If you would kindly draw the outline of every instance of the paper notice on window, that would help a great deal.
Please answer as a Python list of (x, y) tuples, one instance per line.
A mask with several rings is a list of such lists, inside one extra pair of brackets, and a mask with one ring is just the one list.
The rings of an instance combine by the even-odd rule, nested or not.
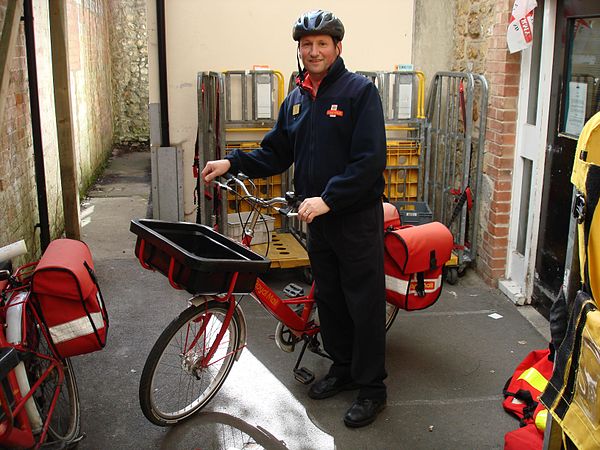
[(587, 83), (569, 82), (567, 116), (565, 128), (565, 132), (578, 137), (585, 123), (586, 102), (587, 96)]

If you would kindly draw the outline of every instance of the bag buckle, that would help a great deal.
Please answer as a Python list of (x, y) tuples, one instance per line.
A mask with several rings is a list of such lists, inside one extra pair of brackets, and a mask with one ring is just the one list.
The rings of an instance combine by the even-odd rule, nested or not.
[(586, 213), (586, 204), (584, 194), (578, 193), (575, 198), (572, 215), (578, 221), (576, 222), (580, 224), (584, 222)]

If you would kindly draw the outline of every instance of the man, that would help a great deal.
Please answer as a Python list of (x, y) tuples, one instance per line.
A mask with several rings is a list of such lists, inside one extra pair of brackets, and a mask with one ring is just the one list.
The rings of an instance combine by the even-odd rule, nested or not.
[(314, 399), (325, 399), (345, 390), (359, 389), (358, 397), (344, 416), (345, 425), (359, 428), (373, 422), (386, 403), (385, 370), (385, 291), (383, 261), (383, 228), (382, 197), (384, 186), (383, 171), (386, 164), (386, 144), (384, 120), (380, 98), (374, 85), (364, 77), (347, 71), (341, 56), (344, 28), (342, 22), (330, 12), (319, 10), (304, 13), (293, 26), (293, 39), (298, 42), (298, 52), (304, 66), (297, 80), (298, 87), (291, 92), (282, 104), (276, 125), (264, 138), (259, 149), (249, 153), (234, 151), (222, 160), (208, 162), (201, 175), (207, 182), (228, 171), (235, 173), (242, 172), (250, 177), (264, 177), (283, 172), (294, 162), (295, 191), (303, 200), (298, 210), (299, 218), (308, 223), (308, 251), (316, 288), (316, 297), (324, 348), (333, 360), (329, 373), (310, 387), (309, 396)]

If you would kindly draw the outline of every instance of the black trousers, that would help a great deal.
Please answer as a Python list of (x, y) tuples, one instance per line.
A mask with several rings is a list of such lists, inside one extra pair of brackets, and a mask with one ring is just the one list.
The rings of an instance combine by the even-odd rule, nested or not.
[(383, 261), (383, 212), (381, 203), (377, 202), (360, 211), (341, 215), (326, 214), (318, 217), (309, 225), (308, 252), (316, 288), (316, 298), (324, 348), (333, 360), (329, 375), (352, 380), (360, 385), (359, 398), (386, 398), (386, 388), (383, 381), (386, 377), (385, 362), (385, 285)]

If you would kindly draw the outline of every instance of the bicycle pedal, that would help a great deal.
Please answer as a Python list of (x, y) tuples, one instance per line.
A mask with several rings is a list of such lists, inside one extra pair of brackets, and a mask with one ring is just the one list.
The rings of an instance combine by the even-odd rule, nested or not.
[(294, 369), (294, 375), (296, 380), (306, 385), (307, 385), (313, 382), (315, 378), (314, 374), (311, 371), (304, 367), (300, 367), (302, 368)]
[(288, 285), (284, 287), (283, 292), (288, 298), (295, 298), (304, 295), (304, 288), (294, 283), (289, 283)]

